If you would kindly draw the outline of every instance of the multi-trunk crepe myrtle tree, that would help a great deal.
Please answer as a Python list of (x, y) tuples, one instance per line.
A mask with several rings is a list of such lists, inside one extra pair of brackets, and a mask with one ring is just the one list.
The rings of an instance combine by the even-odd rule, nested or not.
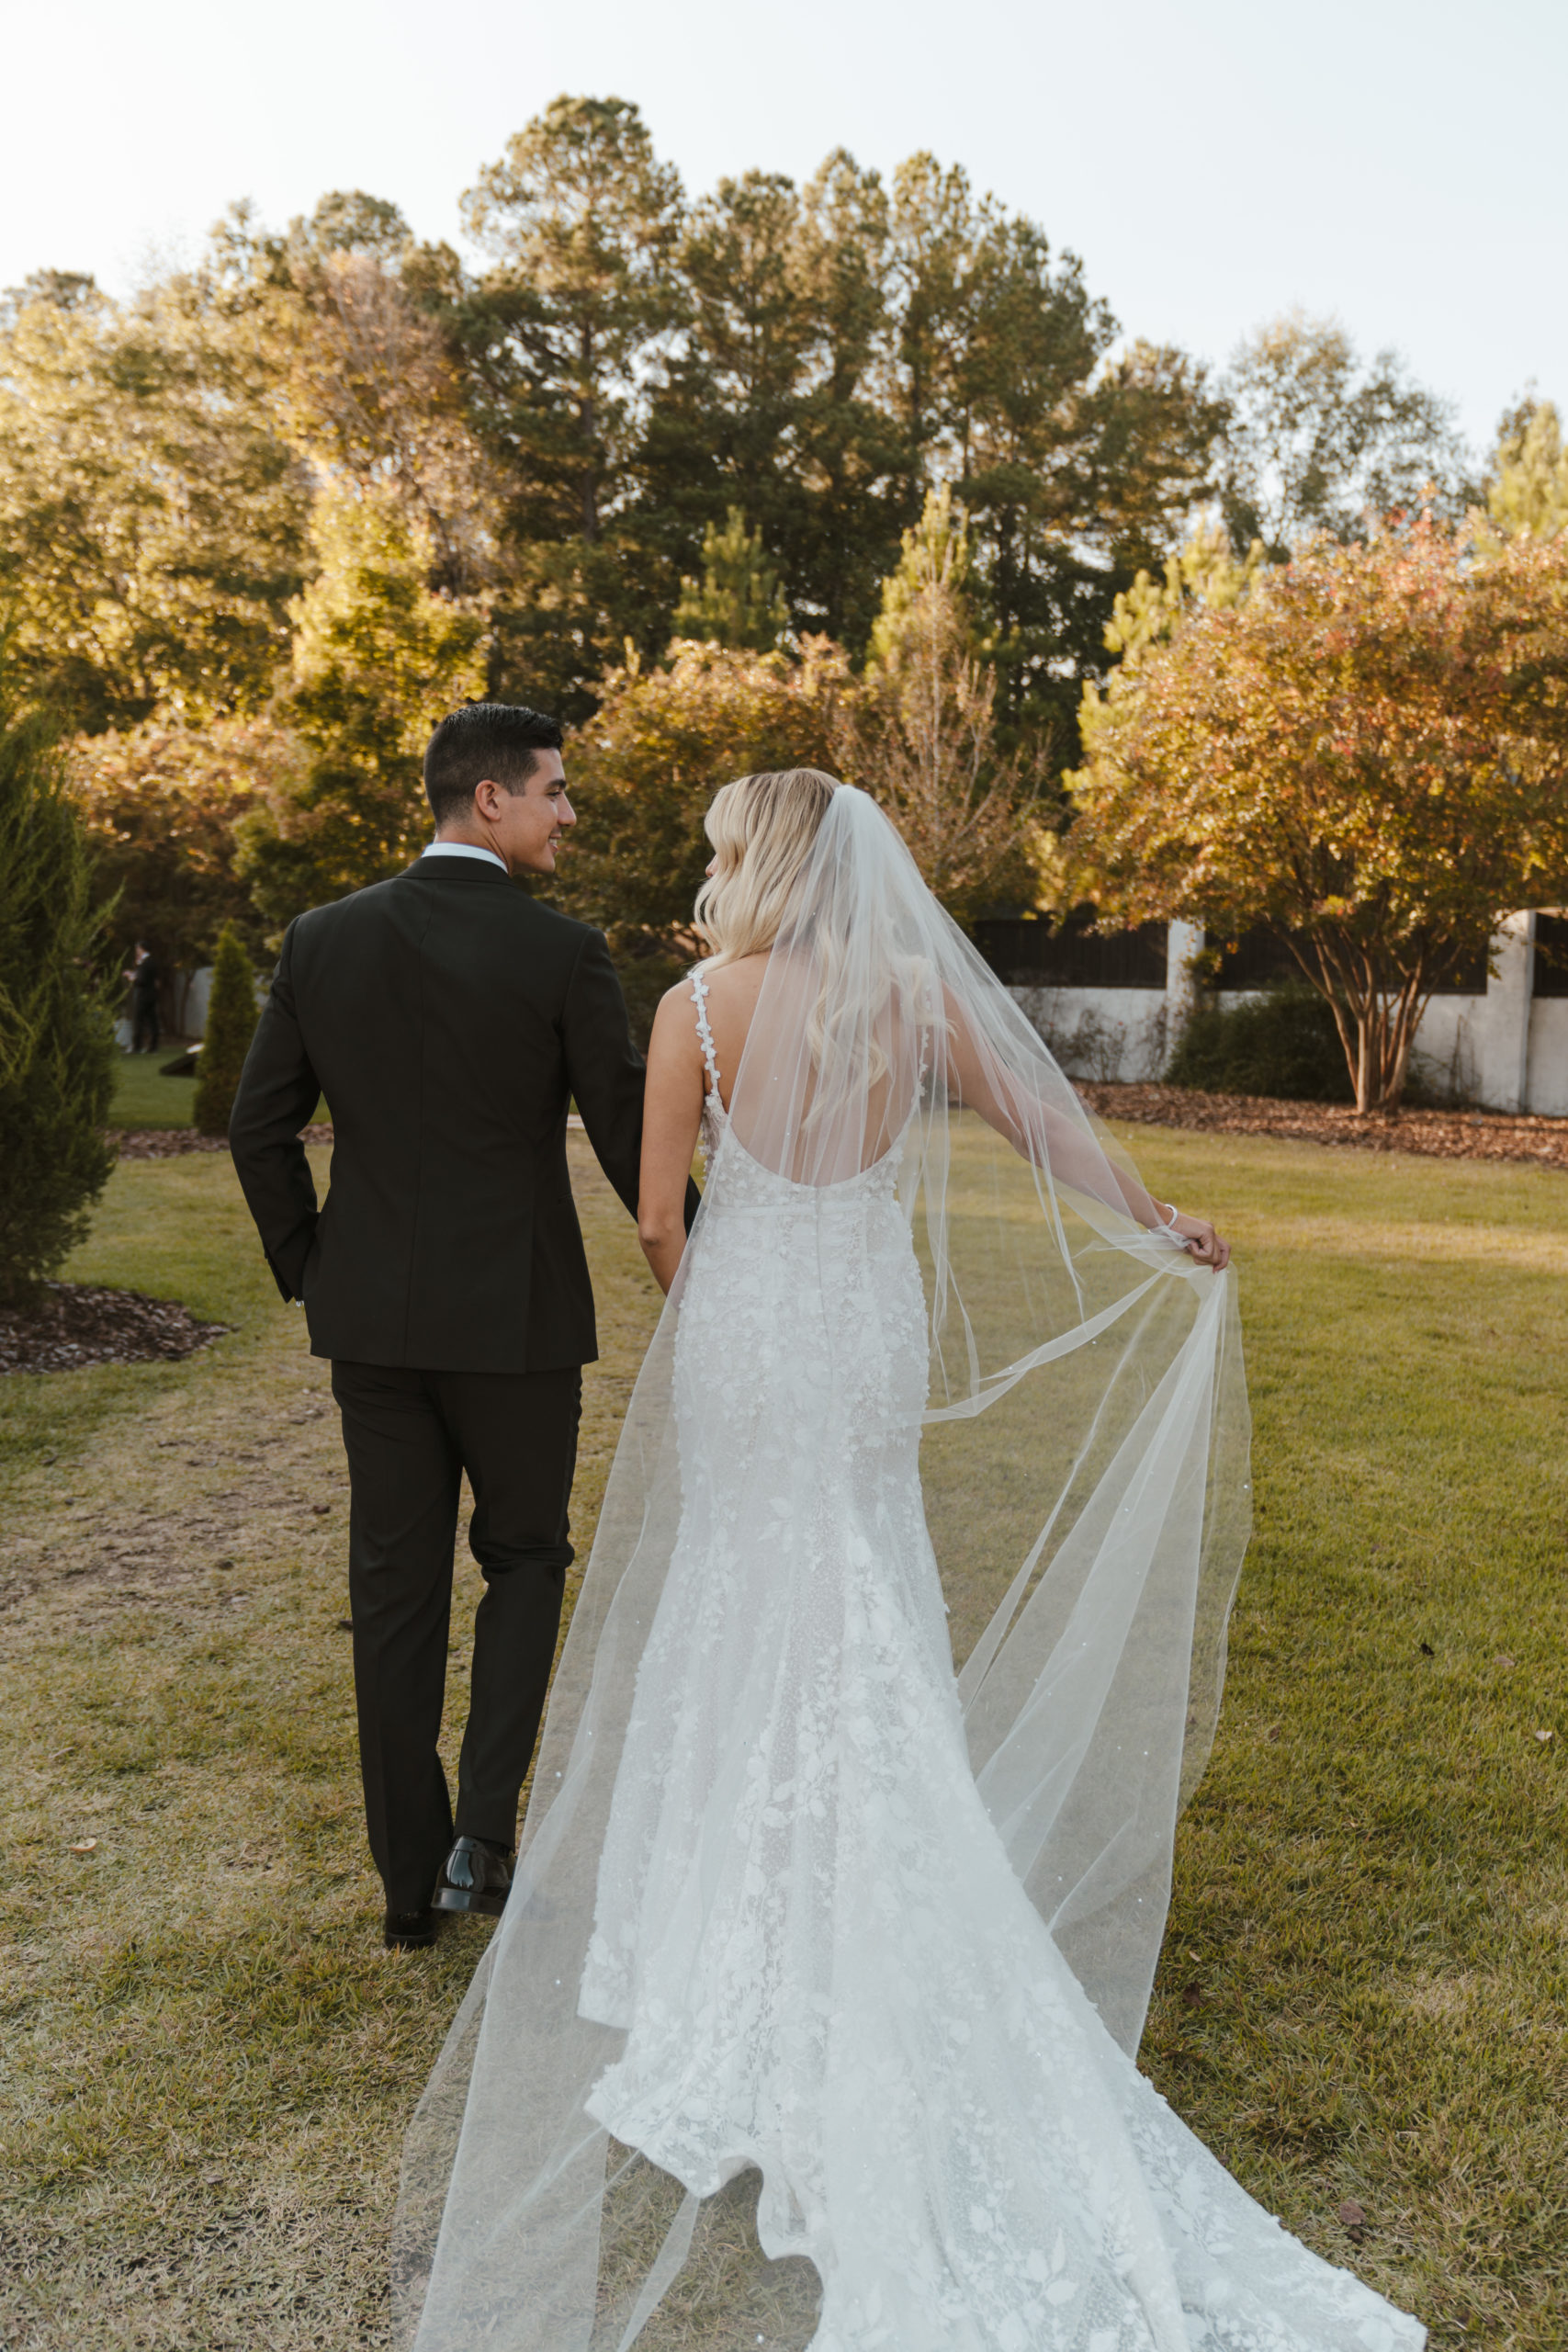
[(1362, 1112), (1398, 1103), (1416, 1028), (1435, 985), (1489, 941), (1508, 911), (1561, 896), (1568, 871), (1568, 538), (1514, 541), (1479, 557), (1464, 533), (1425, 518), (1350, 546), (1316, 542), (1287, 566), (1261, 569), (1234, 604), (1190, 606), (1168, 638), (1154, 638), (1085, 701), (1086, 764), (1067, 780), (1074, 817), (1063, 844), (1069, 888), (1117, 921), (1196, 920), (1222, 941), (1267, 924), (1287, 938), (1305, 977), (1330, 1002)]

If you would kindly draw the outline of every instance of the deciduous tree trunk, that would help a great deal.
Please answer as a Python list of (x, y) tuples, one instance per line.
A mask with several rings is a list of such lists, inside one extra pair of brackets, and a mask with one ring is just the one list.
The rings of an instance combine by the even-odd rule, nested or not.
[(1326, 999), (1333, 1012), (1354, 1089), (1359, 1114), (1396, 1109), (1404, 1088), (1415, 1035), (1430, 995), (1432, 978), (1422, 956), (1410, 973), (1389, 975), (1360, 944), (1320, 935), (1304, 950), (1292, 943), (1292, 952), (1310, 983)]

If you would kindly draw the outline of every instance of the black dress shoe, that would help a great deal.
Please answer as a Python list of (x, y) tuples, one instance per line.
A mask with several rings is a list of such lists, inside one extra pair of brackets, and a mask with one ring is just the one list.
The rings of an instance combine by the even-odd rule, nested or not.
[(434, 1908), (428, 1908), (409, 1912), (386, 1911), (384, 1924), (384, 1940), (387, 1948), (393, 1951), (426, 1949), (434, 1945), (437, 1937), (439, 1922)]
[(433, 1897), (434, 1908), (440, 1912), (469, 1912), (498, 1917), (503, 1910), (512, 1883), (513, 1850), (489, 1840), (459, 1836), (443, 1866)]

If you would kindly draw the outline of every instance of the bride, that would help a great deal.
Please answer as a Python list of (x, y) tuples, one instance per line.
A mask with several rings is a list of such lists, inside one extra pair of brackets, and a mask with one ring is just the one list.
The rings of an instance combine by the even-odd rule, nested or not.
[[(426, 2352), (628, 2352), (632, 2346), (860, 2352), (1416, 2352), (1423, 2328), (1289, 2237), (1186, 2130), (1134, 2065), (1165, 1919), (1176, 1809), (1207, 1758), (1247, 1520), (1246, 1411), (1227, 1248), (1207, 1222), (1155, 1201), (1080, 1103), (1032, 1028), (925, 888), (894, 829), (869, 797), (811, 769), (747, 776), (716, 796), (698, 920), (712, 956), (661, 1003), (650, 1044), (640, 1220), (644, 1250), (670, 1301), (638, 1380), (552, 1698), (512, 1898), (410, 2130), (396, 2268), (403, 2340)], [(688, 1242), (681, 1197), (699, 1136), (708, 1182)]]

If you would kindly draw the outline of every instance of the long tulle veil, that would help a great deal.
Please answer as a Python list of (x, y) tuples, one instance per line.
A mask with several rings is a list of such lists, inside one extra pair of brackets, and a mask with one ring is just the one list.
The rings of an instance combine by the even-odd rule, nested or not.
[[(699, 2199), (604, 2132), (586, 2104), (626, 2035), (580, 2014), (579, 1995), (595, 1917), (598, 1865), (642, 1657), (682, 1523), (682, 1470), (676, 1341), (683, 1283), (701, 1281), (705, 1235), (728, 1216), (756, 1216), (759, 1181), (787, 1187), (798, 1217), (891, 1153), (924, 1283), (931, 1360), (919, 1455), (928, 1525), (948, 1593), (971, 1760), (985, 1804), (1021, 1881), (1106, 2025), (1129, 2052), (1139, 2040), (1168, 1906), (1175, 1818), (1206, 1760), (1218, 1709), (1227, 1616), (1248, 1530), (1247, 1419), (1232, 1274), (1212, 1275), (1133, 1219), (1119, 1175), (1133, 1172), (1009, 995), (924, 886), (898, 835), (870, 797), (842, 786), (832, 797), (770, 962), (688, 1254), (633, 1394), (547, 1713), (510, 1905), (452, 2028), (408, 2135), (393, 2267), (400, 2342), (423, 2352), (604, 2352), (699, 2341), (804, 2347), (815, 2324), (809, 2265), (764, 2261), (749, 2233), (746, 2196)], [(671, 2313), (700, 2307), (712, 2335)], [(747, 1461), (722, 1468), (743, 1489)], [(808, 1244), (797, 1277), (814, 1281)]]

